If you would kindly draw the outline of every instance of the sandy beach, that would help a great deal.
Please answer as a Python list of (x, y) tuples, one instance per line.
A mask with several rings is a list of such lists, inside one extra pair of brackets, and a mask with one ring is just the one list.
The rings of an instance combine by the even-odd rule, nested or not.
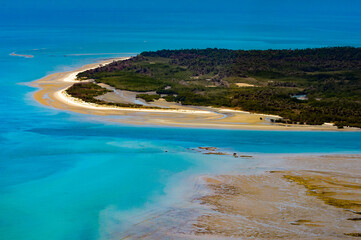
[[(30, 83), (30, 85), (40, 89), (33, 94), (35, 100), (45, 106), (51, 107), (63, 110), (76, 112), (85, 114), (102, 116), (102, 120), (139, 125), (161, 125), (183, 127), (192, 127), (211, 128), (234, 129), (276, 130), (311, 130), (340, 131), (332, 125), (325, 125), (319, 126), (283, 124), (271, 123), (270, 119), (276, 119), (280, 117), (263, 114), (256, 114), (238, 110), (204, 107), (184, 106), (174, 103), (169, 103), (163, 100), (158, 100), (151, 104), (159, 108), (155, 109), (147, 108), (125, 108), (89, 103), (74, 98), (66, 94), (66, 90), (76, 82), (76, 75), (80, 72), (113, 62), (114, 61), (128, 59), (126, 58), (111, 58), (113, 59), (104, 60), (97, 63), (85, 65), (78, 69), (68, 72), (55, 73)], [(346, 128), (341, 131), (354, 131), (358, 129)]]

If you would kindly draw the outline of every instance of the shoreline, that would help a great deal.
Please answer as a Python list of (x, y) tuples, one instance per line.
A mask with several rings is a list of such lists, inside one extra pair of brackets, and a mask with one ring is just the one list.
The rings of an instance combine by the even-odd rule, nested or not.
[[(113, 58), (106, 60), (101, 61), (97, 63), (85, 65), (73, 71), (56, 73), (48, 75), (43, 78), (34, 81), (30, 83), (30, 86), (41, 89), (33, 94), (35, 100), (44, 105), (51, 105), (51, 103), (44, 101), (44, 97), (40, 94), (46, 95), (52, 94), (53, 96), (52, 100), (61, 102), (68, 105), (85, 109), (102, 110), (134, 111), (141, 112), (150, 112), (173, 113), (188, 113), (207, 114), (212, 112), (206, 111), (201, 111), (182, 109), (158, 109), (136, 108), (131, 108), (112, 106), (105, 105), (101, 105), (93, 103), (85, 102), (80, 99), (75, 98), (67, 94), (66, 90), (74, 84), (80, 82), (76, 80), (76, 75), (81, 72), (91, 69), (96, 68), (102, 64), (108, 64), (114, 61), (125, 60), (130, 57), (125, 57), (121, 58)], [(52, 90), (47, 90), (46, 94), (39, 92), (50, 86), (54, 86), (56, 83), (58, 88), (60, 89), (56, 91)]]
[(361, 211), (360, 190), (360, 166), (361, 154), (346, 154), (342, 153), (328, 154), (299, 153), (295, 154), (255, 154), (247, 160), (235, 159), (231, 156), (223, 156), (225, 163), (229, 167), (215, 172), (185, 176), (178, 178), (167, 186), (178, 190), (169, 192), (164, 198), (171, 199), (170, 203), (157, 207), (155, 212), (151, 209), (141, 209), (136, 214), (138, 220), (124, 228), (117, 229), (117, 239), (139, 238), (144, 237), (160, 239), (166, 236), (175, 239), (312, 239), (347, 239), (354, 234), (360, 234), (359, 228)]
[[(75, 80), (77, 73), (98, 67), (101, 65), (108, 64), (114, 61), (130, 59), (127, 57), (122, 57), (120, 58), (112, 58), (94, 63), (85, 65), (72, 71), (51, 74), (30, 83), (30, 86), (38, 88), (33, 94), (33, 98), (39, 103), (45, 106), (63, 110), (86, 114), (102, 116), (114, 116), (106, 121), (138, 125), (147, 125), (166, 126), (183, 127), (206, 128), (256, 130), (317, 131), (359, 131), (359, 129), (353, 128), (338, 129), (334, 126), (324, 125), (319, 126), (307, 125), (277, 124), (266, 120), (269, 118), (279, 118), (279, 116), (264, 114), (260, 114), (226, 108), (201, 107), (187, 106), (173, 104), (174, 108), (170, 109), (129, 108), (103, 105), (85, 102), (69, 96), (65, 91), (75, 83), (80, 81)], [(118, 115), (120, 118), (113, 118)], [(159, 100), (158, 104), (163, 104)], [(121, 117), (126, 115), (126, 119)]]
[(55, 93), (59, 99), (71, 105), (73, 105), (84, 108), (99, 110), (112, 110), (129, 111), (150, 112), (172, 113), (192, 113), (207, 114), (211, 112), (203, 111), (180, 110), (173, 109), (158, 109), (136, 108), (130, 108), (113, 106), (101, 105), (93, 103), (83, 101), (83, 100), (75, 98), (70, 95), (66, 93), (67, 88), (58, 91)]

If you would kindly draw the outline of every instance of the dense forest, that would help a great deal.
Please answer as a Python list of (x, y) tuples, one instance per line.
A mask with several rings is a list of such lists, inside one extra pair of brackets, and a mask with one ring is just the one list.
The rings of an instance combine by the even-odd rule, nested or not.
[[(345, 47), (286, 50), (250, 50), (204, 49), (164, 50), (152, 52), (144, 52), (125, 61), (119, 61), (77, 74), (78, 79), (93, 79), (97, 82), (105, 83), (119, 89), (142, 92), (155, 91), (159, 96), (141, 94), (141, 97), (150, 101), (159, 98), (160, 94), (168, 101), (175, 101), (187, 105), (196, 105), (222, 107), (229, 107), (254, 112), (279, 115), (283, 117), (282, 122), (304, 124), (322, 124), (329, 121), (340, 127), (346, 126), (361, 127), (361, 48)], [(72, 95), (77, 93), (74, 87)]]

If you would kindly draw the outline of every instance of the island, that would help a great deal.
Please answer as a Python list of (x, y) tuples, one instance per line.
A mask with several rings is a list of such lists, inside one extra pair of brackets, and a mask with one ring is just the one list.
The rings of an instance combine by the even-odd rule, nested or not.
[[(361, 48), (347, 47), (322, 48), (286, 50), (251, 50), (205, 49), (164, 50), (142, 53), (134, 57), (106, 61), (72, 73), (72, 80), (60, 93), (74, 103), (93, 109), (92, 114), (105, 114), (103, 110), (112, 110), (106, 114), (115, 114), (115, 110), (147, 111), (153, 113), (189, 113), (198, 114), (197, 120), (189, 116), (179, 119), (172, 116), (166, 121), (163, 114), (160, 120), (152, 115), (151, 120), (157, 124), (167, 123), (195, 125), (210, 126), (240, 128), (247, 128), (246, 124), (255, 125), (263, 129), (285, 126), (297, 129), (331, 129), (347, 127), (349, 129), (361, 128)], [(37, 88), (50, 83), (48, 78), (36, 81)], [(37, 95), (40, 102), (45, 103), (44, 94)]]

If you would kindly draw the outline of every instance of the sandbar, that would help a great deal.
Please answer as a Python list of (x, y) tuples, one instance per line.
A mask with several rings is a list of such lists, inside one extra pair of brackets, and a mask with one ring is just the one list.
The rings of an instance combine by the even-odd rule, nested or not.
[(8, 55), (13, 56), (15, 56), (27, 58), (32, 58), (35, 56), (31, 55), (22, 54), (18, 54), (15, 52), (13, 52)]

